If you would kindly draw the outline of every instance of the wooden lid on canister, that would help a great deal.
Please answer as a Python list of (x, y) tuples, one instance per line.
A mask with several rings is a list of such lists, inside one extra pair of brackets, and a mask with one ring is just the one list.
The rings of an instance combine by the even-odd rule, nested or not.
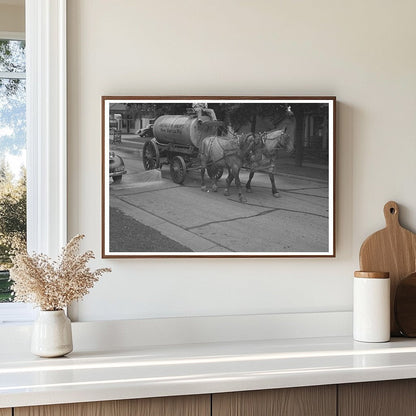
[(361, 278), (380, 278), (384, 279), (389, 278), (389, 272), (371, 271), (372, 272), (362, 271), (355, 271), (354, 273), (354, 277)]

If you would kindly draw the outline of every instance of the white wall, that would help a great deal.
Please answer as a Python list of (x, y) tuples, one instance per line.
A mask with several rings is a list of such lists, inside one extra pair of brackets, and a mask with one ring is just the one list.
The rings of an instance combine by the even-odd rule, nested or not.
[(25, 15), (24, 4), (20, 1), (16, 1), (15, 5), (12, 1), (7, 4), (3, 4), (0, 1), (0, 32), (25, 32)]
[(414, 20), (416, 5), (415, 1), (359, 0), (346, 1), (323, 0), (272, 1), (266, 0), (155, 1), (129, 0), (69, 0), (68, 7), (69, 236), (81, 232), (86, 234), (84, 248), (92, 248), (99, 258), (101, 241), (100, 200), (100, 96), (109, 95), (336, 95), (338, 100), (337, 123), (337, 195), (336, 199), (337, 257), (333, 259), (127, 259), (97, 261), (96, 265), (112, 266), (113, 273), (104, 277), (72, 313), (79, 320), (91, 320), (201, 315), (308, 312), (352, 310), (352, 273), (358, 266), (358, 253), (361, 242), (370, 233), (384, 226), (383, 204), (392, 198), (401, 205), (401, 222), (416, 231), (416, 155), (415, 132), (416, 110), (416, 27)]

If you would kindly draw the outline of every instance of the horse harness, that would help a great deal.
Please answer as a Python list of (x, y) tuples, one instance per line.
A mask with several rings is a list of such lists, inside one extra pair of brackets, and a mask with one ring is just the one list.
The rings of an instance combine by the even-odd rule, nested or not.
[[(228, 143), (230, 143), (235, 144), (234, 140), (238, 141), (237, 142), (237, 146), (233, 146), (233, 148), (229, 148), (229, 149), (226, 148), (222, 145), (220, 140), (216, 140), (223, 153), (223, 155), (220, 159), (214, 160), (211, 162), (215, 164), (222, 161), (227, 157), (229, 157), (238, 154), (239, 148), (240, 150), (241, 140), (241, 136), (235, 135), (237, 136), (233, 139), (229, 140)], [(220, 138), (216, 136), (212, 136), (209, 141), (208, 154), (212, 153), (212, 149), (214, 144), (214, 140)]]

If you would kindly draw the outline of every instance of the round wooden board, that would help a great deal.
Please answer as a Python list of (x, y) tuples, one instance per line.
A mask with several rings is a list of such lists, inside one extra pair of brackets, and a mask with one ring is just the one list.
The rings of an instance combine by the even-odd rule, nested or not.
[(401, 280), (397, 287), (394, 306), (395, 318), (397, 324), (402, 334), (408, 337), (416, 337), (416, 272), (409, 275), (405, 278)]

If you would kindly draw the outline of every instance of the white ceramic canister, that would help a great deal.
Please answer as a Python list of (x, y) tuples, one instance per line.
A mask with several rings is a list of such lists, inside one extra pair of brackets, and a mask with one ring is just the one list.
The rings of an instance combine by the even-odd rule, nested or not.
[(390, 280), (388, 272), (375, 272), (355, 271), (354, 276), (353, 313), (353, 336), (356, 341), (367, 342), (386, 342), (390, 340)]

